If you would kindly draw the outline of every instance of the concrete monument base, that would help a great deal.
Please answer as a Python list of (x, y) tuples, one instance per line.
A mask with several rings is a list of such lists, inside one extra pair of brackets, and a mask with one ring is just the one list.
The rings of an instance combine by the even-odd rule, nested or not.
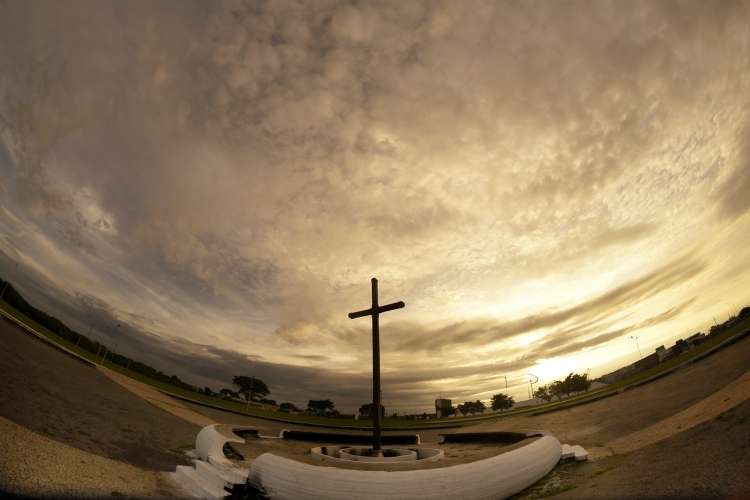
[[(434, 462), (444, 459), (443, 449), (412, 446), (385, 446), (385, 457), (372, 457), (365, 446), (337, 445), (312, 448), (308, 454), (301, 451), (299, 461), (268, 452), (257, 455), (255, 447), (265, 443), (276, 447), (285, 440), (275, 437), (267, 439), (252, 428), (224, 425), (212, 425), (202, 429), (196, 440), (194, 467), (179, 466), (174, 476), (187, 492), (196, 497), (221, 498), (231, 494), (276, 500), (351, 499), (406, 499), (423, 500), (453, 498), (472, 500), (505, 498), (525, 489), (549, 473), (561, 459), (562, 448), (556, 437), (537, 432), (506, 452), (466, 463), (441, 467), (436, 462), (419, 468), (418, 462)], [(471, 439), (472, 443), (481, 438), (506, 440), (508, 436), (497, 434), (454, 436), (450, 440)], [(242, 455), (248, 453), (248, 446), (252, 447), (255, 458), (246, 460)], [(377, 470), (381, 466), (390, 464), (395, 470)], [(234, 451), (229, 443), (245, 443), (235, 446), (241, 453)], [(415, 468), (402, 469), (408, 464), (415, 464)], [(248, 436), (248, 442), (236, 433)], [(572, 450), (572, 455), (579, 459), (579, 454)], [(321, 461), (321, 465), (315, 465), (313, 459)]]

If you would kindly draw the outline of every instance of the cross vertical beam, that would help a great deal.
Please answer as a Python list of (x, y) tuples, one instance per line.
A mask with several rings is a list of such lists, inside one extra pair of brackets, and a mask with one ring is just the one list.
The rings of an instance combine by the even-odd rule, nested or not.
[(372, 370), (373, 378), (373, 434), (373, 453), (377, 456), (381, 456), (381, 398), (380, 375), (380, 354), (379, 331), (379, 315), (384, 312), (405, 307), (404, 301), (397, 302), (383, 306), (379, 306), (378, 299), (378, 285), (376, 277), (371, 279), (372, 300), (372, 304), (370, 309), (349, 313), (348, 316), (351, 319), (367, 316), (372, 316), (372, 348), (373, 366)]
[(372, 364), (373, 382), (372, 386), (373, 394), (372, 398), (373, 402), (373, 450), (375, 455), (380, 455), (381, 445), (381, 397), (382, 395), (380, 385), (380, 354), (379, 331), (378, 292), (378, 285), (376, 277), (371, 279), (372, 301)]

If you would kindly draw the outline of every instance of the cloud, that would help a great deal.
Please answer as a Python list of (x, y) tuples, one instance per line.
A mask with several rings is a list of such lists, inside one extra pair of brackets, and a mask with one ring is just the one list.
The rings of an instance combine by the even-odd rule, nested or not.
[(575, 326), (567, 330), (564, 338), (574, 338), (581, 334), (582, 327), (590, 328), (591, 323), (597, 323), (607, 316), (612, 315), (643, 302), (659, 293), (676, 286), (695, 277), (706, 268), (706, 264), (693, 256), (689, 255), (677, 258), (663, 266), (641, 277), (628, 282), (588, 301), (566, 309), (544, 312), (514, 320), (499, 321), (488, 319), (473, 319), (447, 325), (440, 328), (420, 331), (416, 325), (390, 326), (399, 330), (398, 339), (391, 349), (398, 351), (413, 352), (438, 351), (444, 349), (452, 349), (462, 344), (478, 346), (510, 339), (540, 329), (562, 326), (572, 321)]
[(631, 324), (625, 327), (601, 333), (583, 340), (579, 340), (581, 332), (569, 331), (562, 335), (552, 334), (542, 342), (532, 346), (533, 352), (542, 358), (551, 358), (565, 355), (601, 345), (609, 341), (635, 331), (651, 327), (676, 317), (696, 301), (696, 296), (668, 310), (639, 322)]
[[(742, 3), (604, 3), (310, 2), (135, 2), (124, 10), (116, 1), (81, 1), (73, 4), (4, 2), (0, 27), (0, 249), (35, 276), (18, 277), (38, 299), (96, 297), (101, 308), (179, 352), (171, 337), (257, 357), (277, 366), (337, 366), (349, 374), (363, 374), (367, 365), (367, 324), (349, 323), (345, 313), (367, 303), (367, 279), (380, 277), (384, 296), (408, 301), (403, 315), (384, 319), (385, 362), (397, 366), (411, 356), (461, 372), (489, 350), (512, 347), (511, 359), (530, 360), (522, 345), (529, 334), (544, 331), (569, 332), (565, 342), (584, 342), (624, 327), (616, 321), (665, 311), (695, 295), (683, 286), (737, 265), (738, 256), (718, 263), (699, 251), (678, 261), (673, 259), (742, 215), (747, 182), (748, 62), (748, 10)], [(404, 385), (402, 394), (423, 389)]]
[(738, 136), (738, 148), (737, 161), (735, 167), (730, 173), (722, 184), (718, 188), (713, 197), (718, 203), (718, 211), (721, 216), (734, 219), (745, 213), (750, 206), (750, 200), (747, 193), (750, 192), (750, 126), (742, 134)]

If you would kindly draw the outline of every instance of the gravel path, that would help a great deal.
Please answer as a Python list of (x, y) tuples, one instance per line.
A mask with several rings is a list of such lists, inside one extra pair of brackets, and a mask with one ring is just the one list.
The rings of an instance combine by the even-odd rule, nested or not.
[(149, 497), (179, 497), (184, 495), (169, 477), (167, 473), (141, 469), (125, 463), (96, 455), (59, 442), (30, 431), (0, 416), (0, 496), (8, 495), (32, 497), (44, 496), (87, 497), (118, 496)]

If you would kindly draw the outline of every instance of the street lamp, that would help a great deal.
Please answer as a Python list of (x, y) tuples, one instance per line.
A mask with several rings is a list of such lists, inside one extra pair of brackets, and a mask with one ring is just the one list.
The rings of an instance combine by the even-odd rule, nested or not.
[(638, 341), (638, 337), (636, 336), (630, 336), (631, 339), (634, 340), (639, 354), (639, 359), (642, 359), (642, 356)]
[[(530, 399), (534, 399), (534, 395), (533, 384), (538, 382), (539, 378), (536, 375), (528, 373), (529, 377), (530, 377), (529, 382), (531, 391), (531, 395)], [(533, 376), (533, 381), (532, 379)]]

